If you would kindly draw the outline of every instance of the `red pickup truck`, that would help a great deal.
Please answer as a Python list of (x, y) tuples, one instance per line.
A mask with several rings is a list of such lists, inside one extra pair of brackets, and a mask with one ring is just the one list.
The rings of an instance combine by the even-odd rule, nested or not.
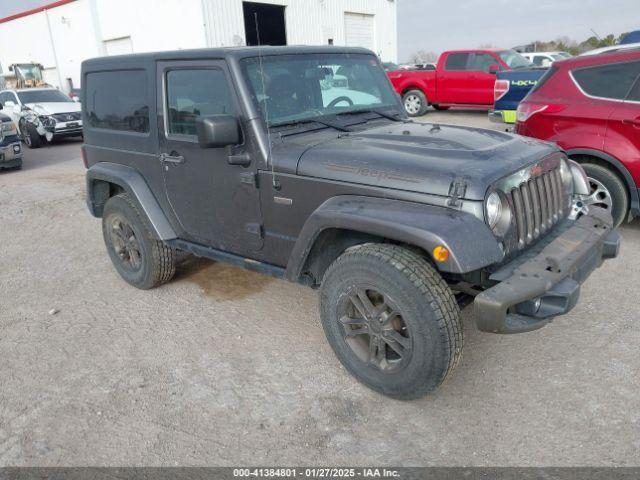
[(387, 73), (395, 89), (401, 96), (405, 109), (410, 116), (421, 116), (426, 112), (428, 105), (433, 105), (435, 109), (443, 110), (455, 105), (468, 108), (492, 108), (494, 101), (494, 92), (495, 74), (499, 71), (530, 67), (531, 63), (514, 50), (490, 49), (475, 49), (473, 50), (454, 50), (441, 53), (435, 70), (395, 70)]

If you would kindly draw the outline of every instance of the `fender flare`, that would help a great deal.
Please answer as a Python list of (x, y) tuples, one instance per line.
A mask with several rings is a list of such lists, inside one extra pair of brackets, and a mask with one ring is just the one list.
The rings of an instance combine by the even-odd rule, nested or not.
[(384, 238), (416, 246), (431, 254), (434, 247), (444, 245), (451, 253), (446, 262), (436, 263), (440, 271), (454, 273), (465, 273), (474, 271), (502, 260), (504, 256), (495, 237), (485, 223), (468, 213), (446, 208), (398, 200), (373, 197), (343, 195), (330, 198), (314, 211), (306, 221), (294, 246), (287, 267), (285, 277), (293, 281), (299, 281), (311, 249), (321, 233), (328, 229), (340, 229)]
[(96, 217), (101, 217), (105, 202), (109, 197), (109, 193), (99, 186), (105, 182), (117, 185), (123, 189), (137, 204), (148, 222), (148, 226), (156, 239), (165, 241), (177, 238), (176, 234), (148, 185), (140, 173), (129, 166), (106, 162), (100, 162), (89, 168), (86, 175), (87, 195), (87, 205), (91, 214)]
[(601, 160), (613, 166), (622, 176), (626, 184), (630, 198), (630, 209), (636, 213), (640, 213), (640, 194), (633, 178), (628, 170), (622, 162), (616, 158), (608, 154), (601, 151), (587, 148), (577, 148), (575, 149), (570, 149), (565, 151), (568, 157), (575, 155), (583, 155), (592, 156)]

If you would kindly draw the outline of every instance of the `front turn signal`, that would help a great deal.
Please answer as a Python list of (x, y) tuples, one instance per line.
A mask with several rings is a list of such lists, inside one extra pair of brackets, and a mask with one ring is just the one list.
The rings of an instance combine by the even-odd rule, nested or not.
[(439, 262), (442, 262), (446, 261), (449, 257), (449, 251), (446, 247), (439, 245), (434, 248), (432, 254), (434, 259)]

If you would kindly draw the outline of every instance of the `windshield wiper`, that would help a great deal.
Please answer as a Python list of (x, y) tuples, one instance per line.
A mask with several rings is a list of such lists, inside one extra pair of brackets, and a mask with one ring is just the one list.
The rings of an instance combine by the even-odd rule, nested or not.
[(394, 121), (401, 121), (398, 113), (389, 113), (385, 111), (379, 109), (373, 108), (367, 108), (369, 109), (354, 110), (343, 112), (338, 113), (337, 115), (358, 114), (370, 113), (374, 113), (384, 118)]
[(280, 122), (276, 124), (271, 125), (271, 127), (276, 127), (296, 125), (301, 124), (318, 123), (327, 127), (333, 128), (340, 131), (348, 133), (349, 129), (339, 124), (329, 121), (323, 117), (314, 117), (314, 118), (295, 120), (288, 121), (284, 122)]

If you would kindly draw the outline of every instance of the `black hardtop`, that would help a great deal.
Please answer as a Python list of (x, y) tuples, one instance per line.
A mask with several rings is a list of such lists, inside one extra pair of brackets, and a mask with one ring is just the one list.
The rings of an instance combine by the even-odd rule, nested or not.
[(319, 46), (245, 46), (241, 47), (230, 47), (195, 49), (152, 52), (98, 57), (82, 61), (82, 70), (87, 71), (92, 71), (116, 68), (137, 68), (158, 61), (217, 59), (239, 59), (260, 56), (318, 54), (363, 54), (376, 55), (366, 48), (352, 47)]

